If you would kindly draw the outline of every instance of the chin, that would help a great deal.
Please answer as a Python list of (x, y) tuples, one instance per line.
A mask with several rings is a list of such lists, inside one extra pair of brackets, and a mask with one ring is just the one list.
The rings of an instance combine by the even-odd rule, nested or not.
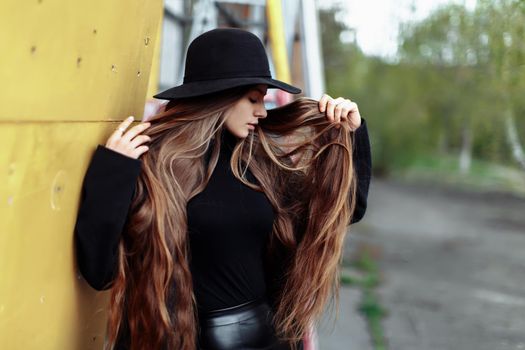
[(250, 134), (250, 130), (245, 129), (241, 131), (240, 130), (237, 137), (242, 138), (246, 138)]
[(249, 134), (249, 130), (240, 130), (231, 133), (237, 138), (246, 138)]

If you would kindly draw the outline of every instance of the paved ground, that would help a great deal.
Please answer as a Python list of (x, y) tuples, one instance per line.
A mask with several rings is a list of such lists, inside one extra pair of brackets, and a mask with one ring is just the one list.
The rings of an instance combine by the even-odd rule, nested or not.
[(326, 314), (321, 325), (317, 331), (318, 337), (318, 350), (370, 350), (374, 349), (371, 345), (368, 333), (366, 327), (365, 321), (356, 310), (361, 297), (361, 291), (355, 288), (342, 286), (340, 293), (339, 315), (337, 320), (334, 325), (334, 318)]
[[(347, 256), (363, 245), (375, 248), (383, 277), (378, 292), (382, 302), (389, 312), (383, 323), (389, 350), (492, 350), (525, 349), (525, 199), (504, 194), (492, 193), (481, 194), (444, 187), (410, 184), (373, 178), (367, 213), (362, 222), (355, 224), (347, 241)], [(341, 310), (335, 332), (319, 331), (319, 350), (344, 349), (371, 349), (364, 322), (354, 307), (360, 298), (360, 291), (346, 286), (341, 293)]]

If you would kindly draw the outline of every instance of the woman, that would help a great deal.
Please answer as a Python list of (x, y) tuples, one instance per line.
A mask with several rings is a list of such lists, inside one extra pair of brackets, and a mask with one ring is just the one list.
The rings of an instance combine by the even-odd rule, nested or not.
[(164, 112), (129, 129), (132, 119), (124, 120), (104, 146), (98, 146), (85, 177), (75, 233), (79, 269), (89, 284), (98, 290), (111, 289), (108, 325), (108, 347), (119, 349), (300, 349), (306, 329), (317, 320), (330, 296), (337, 296), (338, 266), (347, 225), (361, 219), (365, 212), (370, 176), (370, 152), (366, 123), (360, 116), (356, 104), (342, 98), (334, 99), (325, 94), (320, 101), (302, 98), (284, 106), (266, 111), (262, 100), (268, 88), (278, 88), (297, 94), (300, 89), (271, 78), (263, 45), (255, 35), (239, 29), (219, 28), (205, 33), (195, 39), (188, 47), (184, 83), (154, 96), (169, 101)]

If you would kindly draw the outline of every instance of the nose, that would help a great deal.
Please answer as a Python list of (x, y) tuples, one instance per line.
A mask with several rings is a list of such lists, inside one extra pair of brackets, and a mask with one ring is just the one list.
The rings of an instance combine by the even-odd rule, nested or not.
[(256, 114), (255, 114), (257, 118), (266, 118), (267, 114), (266, 108), (264, 106), (260, 107), (257, 111)]

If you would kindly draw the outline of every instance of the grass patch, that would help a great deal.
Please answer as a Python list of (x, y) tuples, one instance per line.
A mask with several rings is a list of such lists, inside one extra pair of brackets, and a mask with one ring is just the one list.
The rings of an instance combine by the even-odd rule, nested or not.
[(363, 289), (364, 294), (358, 310), (365, 316), (375, 350), (386, 350), (386, 345), (383, 327), (381, 321), (386, 314), (386, 310), (382, 306), (377, 296), (372, 289), (368, 288)]
[(340, 280), (342, 285), (349, 286), (358, 286), (360, 281), (359, 279), (352, 276), (348, 275), (343, 272), (341, 275)]
[(374, 349), (377, 350), (386, 350), (386, 344), (383, 327), (381, 322), (382, 318), (386, 316), (387, 312), (385, 308), (381, 305), (379, 298), (374, 290), (378, 285), (380, 280), (379, 275), (379, 271), (376, 263), (372, 258), (365, 248), (358, 258), (350, 263), (344, 261), (342, 266), (350, 267), (356, 270), (360, 273), (359, 277), (353, 276), (343, 273), (341, 275), (341, 284), (355, 286), (362, 290), (362, 298), (357, 309), (365, 318)]
[(466, 173), (461, 173), (459, 166), (458, 156), (452, 155), (418, 155), (411, 158), (411, 161), (403, 165), (399, 165), (392, 169), (391, 176), (408, 180), (425, 180), (435, 182), (461, 186), (472, 190), (481, 191), (491, 191), (510, 192), (525, 197), (525, 172), (518, 168), (505, 165), (477, 159), (472, 160), (470, 170)]

